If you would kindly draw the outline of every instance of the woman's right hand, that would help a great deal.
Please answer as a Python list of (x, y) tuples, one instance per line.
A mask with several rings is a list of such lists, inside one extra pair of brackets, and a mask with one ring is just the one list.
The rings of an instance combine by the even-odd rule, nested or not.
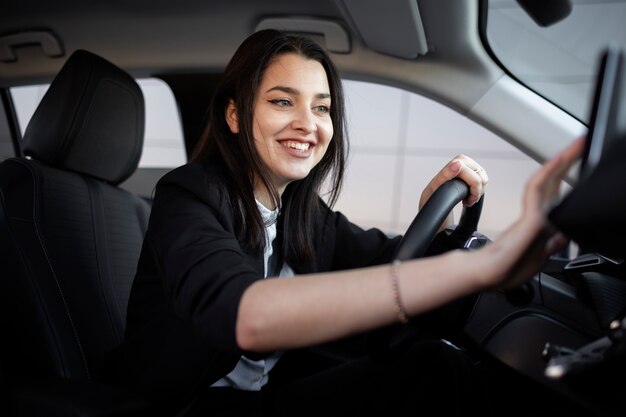
[(527, 182), (523, 198), (522, 213), (519, 219), (491, 244), (484, 248), (483, 254), (485, 265), (484, 284), (486, 289), (510, 288), (518, 285), (528, 280), (537, 272), (550, 256), (562, 248), (567, 242), (567, 238), (552, 227), (547, 218), (548, 211), (558, 200), (561, 183), (570, 169), (583, 153), (585, 137), (576, 140), (564, 150), (545, 163)]

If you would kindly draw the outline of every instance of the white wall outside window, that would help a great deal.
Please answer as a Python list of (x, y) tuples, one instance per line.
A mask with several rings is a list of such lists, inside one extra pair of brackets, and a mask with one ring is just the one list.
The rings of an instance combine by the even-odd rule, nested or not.
[[(433, 176), (449, 161), (458, 154), (463, 153), (478, 161), (488, 171), (489, 179), (479, 229), (488, 236), (495, 237), (518, 216), (521, 206), (521, 198), (524, 184), (530, 175), (539, 167), (538, 163), (488, 130), (456, 112), (432, 100), (397, 88), (348, 80), (345, 84), (349, 132), (351, 140), (351, 155), (344, 192), (335, 209), (345, 212), (352, 221), (364, 227), (377, 226), (391, 233), (403, 233), (416, 215), (420, 193)], [(455, 220), (459, 219), (462, 207), (455, 208)]]

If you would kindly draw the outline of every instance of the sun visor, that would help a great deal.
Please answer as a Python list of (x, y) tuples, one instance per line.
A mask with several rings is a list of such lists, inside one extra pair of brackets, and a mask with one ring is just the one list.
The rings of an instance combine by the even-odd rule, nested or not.
[(549, 213), (549, 219), (554, 226), (568, 236), (587, 252), (592, 251), (609, 257), (626, 258), (626, 246), (622, 239), (626, 234), (626, 134), (622, 134), (617, 140), (612, 142), (606, 153), (592, 173), (580, 180), (566, 196)]

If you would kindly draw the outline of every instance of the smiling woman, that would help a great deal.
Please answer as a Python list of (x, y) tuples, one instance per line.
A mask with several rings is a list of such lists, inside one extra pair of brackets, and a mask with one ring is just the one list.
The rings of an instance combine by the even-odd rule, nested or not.
[[(254, 102), (255, 112), (252, 133), (255, 140), (255, 147), (263, 165), (267, 167), (270, 173), (271, 187), (255, 187), (255, 198), (265, 206), (274, 210), (279, 205), (266, 190), (274, 189), (281, 195), (291, 181), (304, 179), (323, 157), (333, 137), (333, 125), (330, 115), (331, 97), (325, 70), (318, 61), (294, 54), (284, 54), (273, 59), (266, 68)], [(226, 117), (231, 131), (236, 136), (239, 132), (237, 106), (232, 101), (228, 104)]]
[[(422, 332), (441, 323), (434, 318), (410, 327), (394, 328), (397, 323), (409, 324), (409, 318), (439, 308), (452, 324), (461, 321), (477, 290), (526, 281), (541, 261), (559, 247), (542, 214), (542, 206), (558, 192), (559, 181), (580, 153), (580, 142), (549, 163), (531, 180), (521, 221), (509, 229), (503, 243), (470, 253), (454, 252), (425, 259), (391, 263), (400, 238), (390, 238), (378, 229), (363, 230), (321, 200), (320, 191), (329, 175), (334, 195), (340, 191), (347, 150), (342, 85), (332, 61), (321, 47), (309, 38), (284, 34), (274, 29), (254, 33), (241, 44), (227, 67), (211, 103), (211, 117), (191, 162), (168, 173), (157, 184), (150, 220), (128, 306), (126, 341), (110, 355), (115, 380), (166, 408), (190, 407), (188, 415), (246, 415), (259, 412), (263, 415), (345, 415), (350, 411), (413, 414), (445, 404), (446, 415), (465, 415), (471, 409), (484, 411), (489, 401), (479, 373), (468, 353), (442, 340), (425, 338)], [(471, 206), (482, 194), (488, 178), (481, 166), (462, 154), (448, 163), (435, 175), (423, 193), (423, 204), (446, 182), (456, 177), (468, 185), (464, 203)], [(403, 342), (392, 358), (381, 355), (378, 346), (387, 346), (394, 334), (402, 334)], [(521, 257), (527, 260), (524, 270), (511, 270)], [(145, 384), (155, 369), (168, 370)], [(184, 389), (172, 387), (173, 381), (186, 381)], [(439, 234), (439, 245), (446, 246), (446, 234)], [(347, 343), (339, 352), (332, 348), (337, 342)]]
[[(193, 398), (202, 398), (190, 409), (268, 405), (268, 413), (331, 415), (335, 404), (368, 408), (367, 414), (393, 415), (389, 407), (431, 400), (442, 415), (455, 403), (477, 404), (487, 395), (497, 415), (526, 417), (553, 412), (570, 417), (623, 417), (624, 365), (561, 373), (562, 379), (546, 378), (546, 362), (581, 364), (600, 339), (608, 354), (626, 351), (618, 338), (626, 304), (626, 264), (571, 244), (539, 265), (548, 253), (536, 254), (554, 230), (544, 225), (540, 206), (556, 194), (553, 179), (566, 178), (559, 188), (565, 192), (575, 187), (575, 169), (563, 174), (576, 151), (559, 152), (585, 133), (595, 52), (610, 40), (624, 45), (626, 0), (558, 0), (573, 6), (567, 16), (546, 26), (525, 11), (530, 0), (324, 0), (148, 1), (8, 0), (0, 13), (0, 326), (0, 368), (9, 382), (0, 393), (0, 416), (20, 417), (38, 415), (180, 417)], [(141, 134), (125, 139), (140, 123), (124, 124), (130, 113), (109, 81), (97, 96), (79, 86), (88, 74), (113, 65), (128, 87), (138, 80), (146, 104), (144, 149), (140, 157)], [(438, 183), (475, 186), (467, 205), (482, 195), (479, 227), (450, 224), (427, 209), (444, 188)], [(311, 37), (324, 53), (318, 57), (276, 52), (260, 43), (234, 54), (250, 34), (269, 28)], [(69, 100), (46, 100), (26, 141), (20, 105), (38, 106), (39, 86), (48, 84)], [(606, 226), (593, 232), (603, 243), (614, 239), (616, 230), (605, 210), (624, 182), (609, 177), (610, 199), (590, 198)], [(423, 258), (393, 263), (400, 239), (428, 241), (444, 227)], [(133, 169), (135, 159), (142, 165), (129, 179), (100, 177), (93, 170), (107, 164)], [(59, 84), (56, 77), (67, 62), (76, 71)], [(453, 217), (462, 221), (468, 210), (456, 199)], [(519, 287), (495, 292), (506, 279), (523, 281)], [(59, 145), (60, 152), (43, 159), (36, 152)], [(424, 217), (428, 227), (410, 228), (411, 220)], [(320, 131), (324, 118), (332, 121), (332, 135)], [(66, 139), (86, 127), (84, 142)], [(329, 136), (324, 155), (315, 163), (324, 137)], [(127, 329), (125, 312), (134, 279)], [(554, 2), (532, 1), (534, 7), (550, 7)], [(273, 73), (282, 77), (259, 90)], [(91, 57), (77, 67), (73, 55)], [(18, 96), (32, 87), (35, 92), (24, 101)], [(323, 74), (326, 84), (307, 80)], [(477, 371), (486, 387), (474, 383)], [(382, 373), (372, 377), (372, 365)]]

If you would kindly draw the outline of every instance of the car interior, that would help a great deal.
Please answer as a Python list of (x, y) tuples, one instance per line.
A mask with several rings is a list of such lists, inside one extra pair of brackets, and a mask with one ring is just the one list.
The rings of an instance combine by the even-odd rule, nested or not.
[[(588, 5), (583, 1), (482, 1), (428, 0), (383, 2), (371, 0), (251, 1), (122, 2), (101, 0), (87, 4), (73, 0), (20, 2), (10, 0), (0, 15), (0, 324), (4, 342), (0, 346), (0, 416), (163, 416), (139, 395), (107, 382), (105, 355), (123, 340), (127, 301), (149, 216), (153, 184), (172, 167), (140, 167), (146, 132), (146, 102), (137, 80), (151, 76), (164, 82), (172, 91), (180, 120), (185, 155), (190, 155), (206, 121), (206, 109), (220, 73), (241, 40), (258, 29), (271, 28), (311, 35), (329, 50), (343, 76), (353, 81), (371, 81), (423, 95), (478, 123), (539, 163), (587, 131), (598, 110), (599, 95), (583, 94), (584, 106), (561, 108), (557, 100), (538, 93), (509, 70), (485, 43), (487, 21), (491, 12), (517, 10), (534, 25), (558, 32), (559, 25)], [(449, 341), (471, 351), (488, 376), (502, 413), (513, 416), (549, 415), (615, 417), (626, 411), (621, 395), (626, 388), (626, 273), (622, 259), (626, 254), (618, 235), (626, 228), (623, 221), (624, 191), (613, 179), (623, 177), (622, 158), (626, 136), (626, 91), (623, 66), (618, 72), (611, 121), (615, 127), (591, 175), (579, 179), (579, 166), (568, 177), (567, 191), (551, 213), (553, 223), (571, 236), (576, 251), (567, 250), (550, 259), (532, 280), (516, 289), (479, 294), (460, 334), (452, 336)], [(409, 215), (397, 259), (422, 256), (440, 222), (468, 193), (463, 183), (452, 182), (438, 191), (420, 213)], [(459, 211), (458, 225), (448, 230), (463, 251), (489, 244), (491, 237), (480, 231), (493, 197), (489, 192), (473, 209)], [(19, 125), (16, 89), (45, 83), (47, 87), (26, 125)], [(600, 89), (599, 57), (593, 56), (588, 91)], [(626, 1), (600, 2), (619, 18), (626, 15)], [(626, 45), (622, 31), (616, 39)]]

